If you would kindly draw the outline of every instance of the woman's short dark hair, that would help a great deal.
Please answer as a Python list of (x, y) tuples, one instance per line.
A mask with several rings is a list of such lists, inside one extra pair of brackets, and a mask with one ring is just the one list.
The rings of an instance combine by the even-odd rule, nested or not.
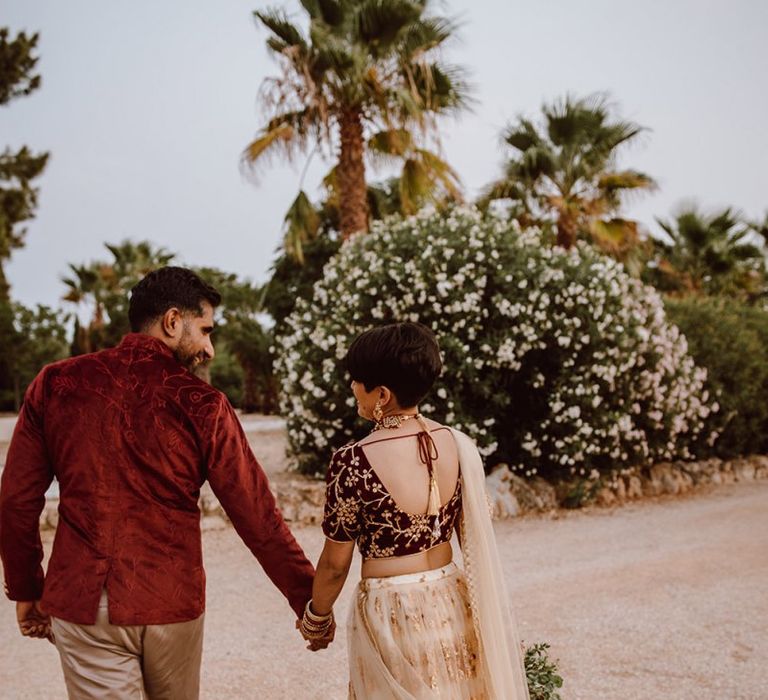
[(151, 272), (132, 288), (128, 314), (132, 332), (139, 332), (146, 329), (169, 309), (175, 307), (184, 312), (192, 312), (199, 316), (203, 314), (202, 302), (209, 302), (214, 308), (221, 303), (221, 296), (216, 289), (204, 281), (192, 271), (183, 267), (167, 266)]
[(361, 382), (369, 392), (377, 386), (385, 386), (392, 391), (401, 407), (406, 408), (414, 406), (424, 398), (441, 372), (442, 366), (438, 344), (434, 334), (429, 328), (419, 323), (401, 322), (373, 328), (357, 336), (349, 348), (344, 361), (345, 366), (354, 381)]

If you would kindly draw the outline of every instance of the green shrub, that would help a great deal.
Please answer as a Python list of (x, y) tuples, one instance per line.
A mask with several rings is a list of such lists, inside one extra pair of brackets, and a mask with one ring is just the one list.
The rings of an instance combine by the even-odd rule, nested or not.
[(419, 320), (437, 332), (446, 369), (420, 410), (469, 434), (492, 461), (506, 461), (518, 472), (558, 477), (585, 474), (666, 459), (687, 458), (704, 438), (701, 426), (714, 407), (701, 398), (706, 372), (696, 367), (677, 328), (667, 323), (661, 299), (654, 290), (629, 277), (619, 264), (582, 243), (570, 251), (550, 247), (537, 230), (518, 231), (517, 224), (468, 209), (458, 209), (441, 214), (425, 212), (407, 219), (394, 218), (373, 226), (370, 234), (353, 237), (325, 267), (311, 301), (299, 299), (275, 344), (278, 355), (275, 366), (282, 383), (282, 413), (288, 421), (289, 444), (304, 473), (324, 472), (331, 450), (371, 429), (356, 417), (355, 402), (339, 364), (356, 333), (389, 320)]
[(241, 407), (243, 391), (243, 369), (229, 350), (226, 343), (216, 342), (215, 349), (215, 356), (210, 368), (211, 384), (225, 394), (233, 406), (237, 408)]
[(721, 408), (720, 415), (716, 420), (722, 424), (722, 432), (713, 449), (714, 453), (722, 457), (768, 452), (768, 311), (744, 305), (732, 300), (712, 298), (691, 298), (683, 300), (670, 299), (665, 302), (670, 319), (678, 325), (688, 340), (689, 351), (699, 365), (708, 368), (708, 387), (716, 396)]
[(557, 672), (557, 663), (551, 661), (548, 657), (549, 644), (544, 643), (534, 645), (526, 649), (524, 661), (530, 700), (560, 700), (561, 696), (557, 690), (563, 686), (563, 679)]

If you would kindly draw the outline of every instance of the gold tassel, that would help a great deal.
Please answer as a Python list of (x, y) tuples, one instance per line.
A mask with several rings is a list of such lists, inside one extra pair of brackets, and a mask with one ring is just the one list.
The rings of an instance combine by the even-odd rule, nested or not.
[(437, 481), (434, 472), (430, 476), (430, 488), (427, 513), (429, 515), (439, 515), (440, 505), (441, 507), (440, 496)]

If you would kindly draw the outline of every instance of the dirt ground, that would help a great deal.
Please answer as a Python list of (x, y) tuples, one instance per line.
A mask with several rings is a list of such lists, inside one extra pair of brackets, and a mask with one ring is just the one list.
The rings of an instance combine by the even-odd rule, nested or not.
[[(497, 523), (496, 530), (514, 607), (526, 642), (548, 641), (564, 675), (563, 700), (765, 700), (768, 696), (768, 679), (764, 670), (768, 649), (768, 481), (732, 485), (682, 498), (638, 503), (618, 509), (560, 514), (559, 518), (527, 518)], [(289, 610), (231, 528), (204, 533), (208, 601), (202, 683), (203, 699), (242, 698), (328, 699), (345, 697), (346, 657), (344, 624), (332, 648), (314, 654), (304, 650)], [(0, 602), (0, 698), (52, 700), (66, 697), (56, 650), (46, 642), (22, 639), (16, 630), (13, 604)], [(298, 528), (296, 536), (314, 561), (323, 545), (319, 528)], [(337, 608), (345, 618), (354, 582), (349, 580)], [(45, 533), (46, 551), (53, 537)]]

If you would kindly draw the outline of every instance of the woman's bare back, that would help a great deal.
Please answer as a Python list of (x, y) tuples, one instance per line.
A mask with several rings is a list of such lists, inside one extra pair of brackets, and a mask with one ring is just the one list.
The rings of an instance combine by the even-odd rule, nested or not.
[[(395, 430), (381, 430), (373, 433), (359, 442), (369, 463), (393, 500), (397, 508), (409, 514), (426, 514), (429, 497), (429, 474), (427, 466), (420, 460), (417, 436), (421, 426), (414, 420)], [(444, 566), (452, 560), (452, 551), (450, 543), (446, 542), (426, 551), (402, 557), (364, 560), (362, 572), (363, 577), (376, 577), (418, 572)], [(433, 462), (442, 505), (448, 502), (455, 492), (459, 476), (458, 455), (454, 438), (450, 430), (431, 420), (426, 422), (437, 449), (438, 458)]]

